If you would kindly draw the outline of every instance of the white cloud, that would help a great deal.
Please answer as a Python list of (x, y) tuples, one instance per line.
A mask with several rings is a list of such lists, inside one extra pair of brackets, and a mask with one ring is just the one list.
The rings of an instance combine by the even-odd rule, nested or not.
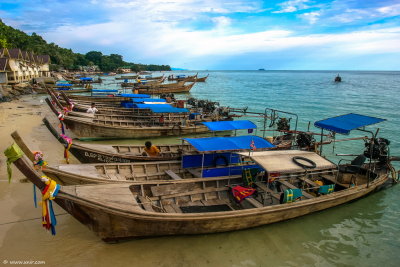
[(220, 17), (216, 17), (212, 18), (212, 20), (215, 24), (217, 28), (225, 29), (223, 28), (230, 26), (232, 21), (231, 19), (227, 17), (222, 16)]
[(298, 15), (298, 17), (299, 17), (306, 20), (311, 24), (315, 24), (318, 20), (318, 19), (321, 15), (321, 13), (316, 11), (315, 12), (311, 12)]
[[(232, 26), (230, 19), (222, 16), (214, 18), (215, 28), (209, 30), (197, 31), (175, 27), (173, 23), (151, 23), (143, 22), (146, 16), (135, 15), (135, 20), (128, 16), (120, 16), (114, 21), (106, 23), (84, 26), (72, 27), (66, 26), (60, 27), (54, 32), (46, 34), (46, 38), (65, 47), (79, 46), (84, 43), (93, 50), (110, 51), (116, 52), (124, 55), (126, 60), (138, 60), (144, 63), (159, 63), (181, 66), (184, 62), (193, 61), (197, 58), (208, 58), (210, 62), (221, 56), (235, 56), (248, 53), (266, 53), (292, 51), (300, 51), (305, 48), (326, 50), (339, 54), (363, 54), (367, 55), (373, 53), (400, 53), (400, 28), (381, 29), (366, 31), (357, 31), (349, 33), (327, 34), (311, 34), (302, 36), (287, 30), (271, 30), (253, 33), (238, 34), (223, 30)], [(311, 14), (308, 19), (312, 20), (317, 18), (319, 14)]]
[[(104, 53), (117, 53), (123, 55), (125, 60), (143, 63), (168, 64), (172, 66), (192, 68), (189, 64), (198, 63), (197, 67), (207, 68), (217, 61), (248, 54), (260, 55), (282, 53), (301, 54), (306, 50), (311, 50), (322, 57), (328, 54), (343, 57), (354, 55), (362, 55), (392, 53), (400, 53), (400, 28), (381, 29), (357, 31), (349, 33), (323, 34), (310, 34), (306, 35), (280, 28), (276, 25), (268, 30), (249, 33), (244, 33), (228, 13), (241, 11), (256, 12), (260, 10), (254, 1), (248, 8), (245, 1), (178, 0), (120, 1), (114, 0), (98, 1), (98, 5), (108, 6), (106, 17), (109, 22), (80, 26), (72, 25), (62, 26), (51, 32), (42, 33), (47, 40), (83, 53), (93, 50), (98, 50)], [(370, 16), (389, 16), (400, 9), (395, 4), (394, 8), (385, 7), (367, 10), (349, 9), (340, 16), (333, 16), (324, 21), (341, 21), (347, 23), (354, 19), (360, 19)], [(325, 11), (314, 11), (296, 15), (312, 24), (322, 19)], [(282, 6), (282, 11), (293, 8), (297, 10), (307, 8), (310, 1), (295, 0), (286, 2), (287, 6)], [(191, 22), (197, 22), (200, 20), (212, 22), (211, 28), (195, 30), (189, 26)], [(214, 12), (213, 18), (203, 12)]]
[(312, 2), (309, 0), (289, 0), (291, 1), (284, 2), (280, 4), (278, 4), (281, 8), (281, 10), (272, 12), (275, 13), (288, 13), (295, 12), (299, 10), (302, 10), (310, 8), (310, 6), (306, 4)]
[(339, 9), (335, 9), (335, 14), (327, 18), (325, 22), (334, 23), (340, 23), (345, 24), (358, 22), (365, 21), (373, 21), (378, 19), (382, 19), (396, 16), (400, 16), (400, 4), (391, 5), (380, 7), (362, 8), (364, 9), (356, 8), (348, 8), (344, 5), (343, 7), (341, 4)]
[(377, 8), (377, 11), (383, 15), (386, 16), (396, 16), (400, 15), (400, 4), (396, 4), (394, 5), (393, 5)]

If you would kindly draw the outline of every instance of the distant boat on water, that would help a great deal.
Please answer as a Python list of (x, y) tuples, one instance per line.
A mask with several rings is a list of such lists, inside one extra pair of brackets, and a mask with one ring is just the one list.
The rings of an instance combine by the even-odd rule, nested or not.
[(258, 71), (267, 71), (263, 68), (259, 68), (261, 69), (258, 69)]
[(334, 82), (341, 82), (342, 80), (342, 79), (339, 74), (335, 77)]

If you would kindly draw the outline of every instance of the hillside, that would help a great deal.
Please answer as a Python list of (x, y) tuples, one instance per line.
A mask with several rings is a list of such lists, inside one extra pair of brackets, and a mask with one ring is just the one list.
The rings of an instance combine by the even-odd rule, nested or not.
[(34, 33), (29, 35), (22, 31), (6, 25), (0, 20), (0, 48), (19, 48), (28, 51), (32, 51), (37, 54), (46, 54), (50, 56), (52, 65), (51, 66), (51, 70), (56, 70), (62, 67), (69, 70), (74, 70), (79, 68), (79, 66), (97, 65), (103, 71), (112, 71), (119, 67), (129, 67), (134, 71), (139, 71), (146, 70), (150, 71), (167, 70), (165, 71), (171, 70), (170, 65), (149, 65), (132, 63), (124, 61), (122, 56), (117, 54), (105, 55), (98, 51), (91, 51), (85, 54), (75, 53), (70, 49), (63, 48), (54, 43), (47, 43), (41, 36)]

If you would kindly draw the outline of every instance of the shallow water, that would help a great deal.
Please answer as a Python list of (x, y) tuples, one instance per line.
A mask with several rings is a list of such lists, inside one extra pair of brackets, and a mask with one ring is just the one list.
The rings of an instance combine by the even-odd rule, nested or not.
[[(30, 260), (45, 261), (47, 265), (92, 266), (126, 265), (155, 266), (338, 266), (397, 266), (400, 259), (400, 222), (399, 186), (390, 188), (349, 204), (284, 222), (236, 232), (191, 236), (164, 237), (130, 241), (111, 245), (102, 243), (93, 233), (62, 210), (57, 208), (58, 218), (57, 235), (53, 237), (41, 229), (39, 216), (41, 212), (33, 207), (32, 184), (18, 182), (23, 176), (14, 168), (13, 183), (7, 184), (5, 170), (5, 159), (0, 157), (0, 253), (0, 260)], [(190, 94), (195, 97), (210, 99), (232, 107), (246, 107), (262, 112), (266, 107), (278, 109), (299, 114), (299, 129), (305, 130), (309, 122), (352, 112), (384, 118), (388, 121), (368, 128), (375, 130), (380, 127), (379, 135), (391, 140), (391, 155), (400, 155), (400, 139), (398, 135), (400, 112), (396, 104), (400, 101), (400, 72), (340, 72), (344, 82), (337, 84), (331, 82), (338, 72), (231, 71), (211, 72), (207, 82), (196, 84)], [(0, 151), (12, 143), (9, 134), (16, 128), (33, 148), (44, 152), (49, 162), (55, 164), (63, 163), (62, 148), (41, 123), (41, 115), (48, 112), (46, 106), (40, 102), (40, 98), (28, 96), (17, 102), (0, 104)], [(324, 154), (330, 157), (337, 153), (361, 153), (364, 149), (362, 141), (338, 143), (333, 153), (333, 146), (324, 147)], [(157, 141), (180, 142), (176, 137)], [(355, 133), (350, 136), (363, 136), (363, 133)], [(200, 78), (209, 72), (199, 72)]]

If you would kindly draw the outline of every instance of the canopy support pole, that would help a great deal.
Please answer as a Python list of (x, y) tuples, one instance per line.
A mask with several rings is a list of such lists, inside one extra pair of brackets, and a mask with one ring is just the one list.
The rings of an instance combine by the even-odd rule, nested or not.
[[(321, 144), (322, 144), (323, 140), (323, 129), (321, 129), (321, 136), (320, 140)], [(322, 150), (323, 146), (321, 145), (320, 148), (320, 156), (322, 156)]]
[(204, 163), (205, 156), (204, 152), (202, 155), (202, 167), (201, 174), (201, 178), (203, 178)]

